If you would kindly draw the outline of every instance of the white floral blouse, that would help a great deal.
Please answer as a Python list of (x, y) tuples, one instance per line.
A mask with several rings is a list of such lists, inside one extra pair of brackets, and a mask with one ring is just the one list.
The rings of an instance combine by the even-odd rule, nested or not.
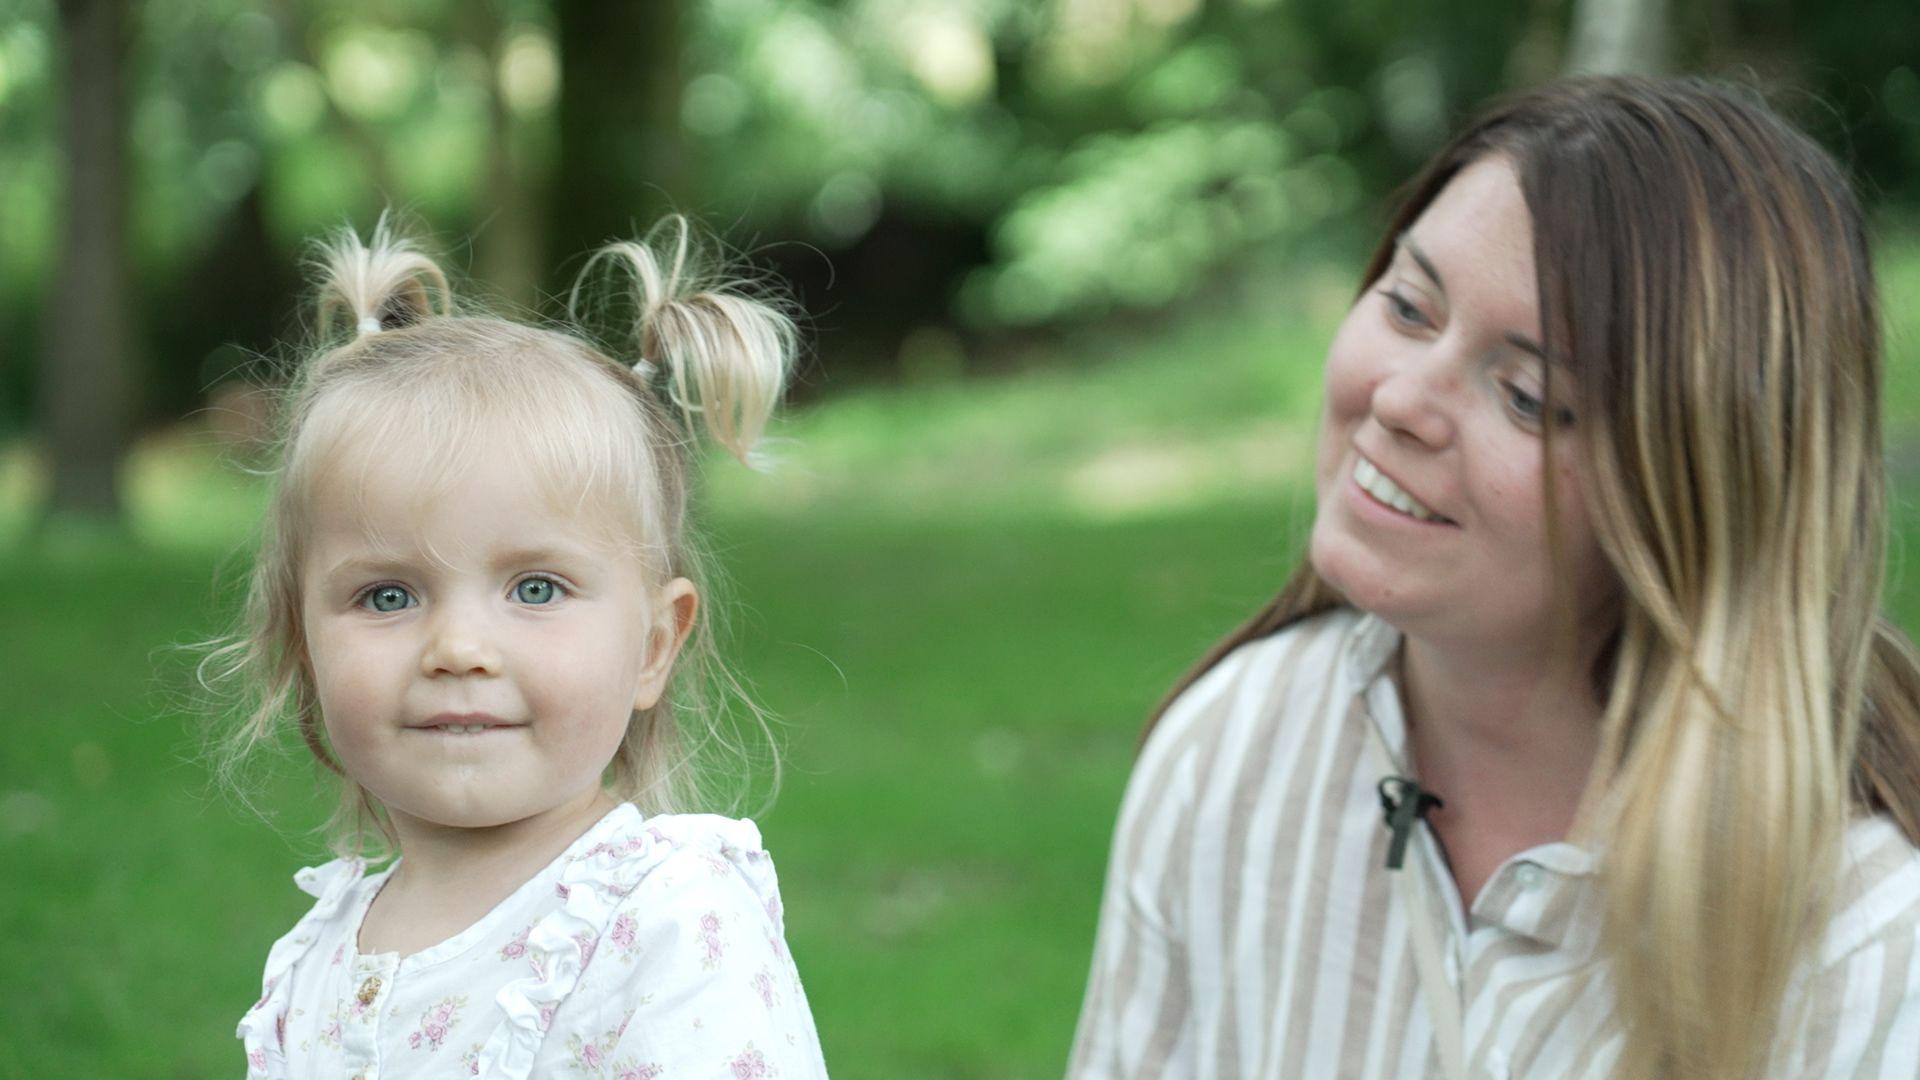
[(636, 1080), (683, 1077), (825, 1077), (823, 1058), (799, 977), (784, 943), (782, 912), (773, 866), (752, 822), (709, 815), (643, 816), (632, 804), (622, 804), (472, 927), (419, 953), (362, 955), (355, 949), (362, 918), (393, 867), (363, 877), (362, 861), (347, 858), (298, 872), (294, 879), (317, 903), (268, 953), (262, 997), (239, 1023), (251, 1078), (587, 1076)]

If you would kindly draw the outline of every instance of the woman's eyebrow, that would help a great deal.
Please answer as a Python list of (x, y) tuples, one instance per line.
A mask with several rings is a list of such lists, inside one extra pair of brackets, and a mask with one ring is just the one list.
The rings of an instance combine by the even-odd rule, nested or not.
[(1432, 262), (1413, 240), (1408, 232), (1402, 232), (1396, 238), (1396, 245), (1407, 252), (1433, 282), (1444, 297), (1446, 289), (1443, 279)]
[[(1396, 245), (1406, 251), (1432, 281), (1444, 299), (1446, 292), (1444, 281), (1433, 263), (1406, 231), (1396, 237)], [(1524, 335), (1512, 332), (1503, 335), (1506, 341), (1516, 348), (1544, 361), (1547, 357), (1542, 346)]]

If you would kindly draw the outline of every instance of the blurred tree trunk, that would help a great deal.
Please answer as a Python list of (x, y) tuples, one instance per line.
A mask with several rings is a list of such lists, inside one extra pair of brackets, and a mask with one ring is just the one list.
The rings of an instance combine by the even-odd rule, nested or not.
[(680, 133), (679, 116), (683, 75), (680, 4), (658, 0), (610, 4), (600, 0), (556, 0), (553, 6), (561, 71), (558, 107), (558, 168), (550, 191), (549, 234), (556, 249), (576, 271), (579, 257), (599, 244), (647, 230), (667, 209), (684, 208), (689, 186), (687, 152)]
[(66, 215), (40, 381), (41, 432), (52, 469), (49, 516), (116, 520), (121, 512), (117, 468), (131, 440), (133, 377), (129, 274), (126, 253), (127, 215), (126, 144), (131, 5), (124, 0), (60, 0), (58, 12), (66, 62), (62, 98)]
[(498, 4), (480, 3), (465, 7), (465, 30), (489, 65), (489, 124), (484, 202), (479, 217), (477, 264), (478, 276), (494, 294), (511, 305), (531, 311), (537, 302), (542, 260), (538, 179), (527, 145), (530, 136), (525, 121), (514, 112), (501, 78), (510, 25), (501, 19)]
[(1652, 74), (1671, 69), (1672, 38), (1667, 0), (1576, 0), (1566, 72), (1573, 75)]

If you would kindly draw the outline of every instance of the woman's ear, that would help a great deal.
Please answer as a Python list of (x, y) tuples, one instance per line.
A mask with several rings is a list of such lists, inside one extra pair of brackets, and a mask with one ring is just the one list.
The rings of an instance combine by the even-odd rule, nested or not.
[(662, 587), (656, 598), (658, 616), (653, 630), (648, 637), (647, 656), (634, 703), (635, 711), (652, 708), (661, 698), (677, 655), (692, 630), (698, 610), (699, 599), (693, 583), (685, 578), (675, 578)]

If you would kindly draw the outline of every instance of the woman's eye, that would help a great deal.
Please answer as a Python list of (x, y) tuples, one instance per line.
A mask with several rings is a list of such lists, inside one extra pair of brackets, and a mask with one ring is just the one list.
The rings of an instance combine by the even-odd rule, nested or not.
[(520, 602), (531, 605), (542, 605), (550, 603), (563, 589), (557, 582), (549, 578), (534, 577), (523, 580), (516, 586), (514, 595)]
[(382, 613), (391, 612), (414, 606), (417, 602), (409, 591), (397, 585), (383, 585), (371, 589), (361, 597), (360, 606)]
[(1398, 321), (1421, 327), (1430, 326), (1429, 322), (1417, 306), (1399, 293), (1391, 289), (1384, 289), (1379, 292), (1388, 304), (1392, 317)]
[[(1512, 383), (1503, 381), (1502, 386), (1508, 400), (1508, 406), (1518, 417), (1529, 423), (1538, 423), (1545, 415), (1545, 405), (1541, 399)], [(1574, 413), (1568, 408), (1563, 406), (1554, 410), (1554, 422), (1561, 427), (1570, 426), (1574, 421)]]
[(1509, 406), (1516, 415), (1529, 422), (1537, 422), (1543, 414), (1543, 404), (1540, 399), (1510, 382), (1503, 382), (1502, 386), (1507, 396)]

